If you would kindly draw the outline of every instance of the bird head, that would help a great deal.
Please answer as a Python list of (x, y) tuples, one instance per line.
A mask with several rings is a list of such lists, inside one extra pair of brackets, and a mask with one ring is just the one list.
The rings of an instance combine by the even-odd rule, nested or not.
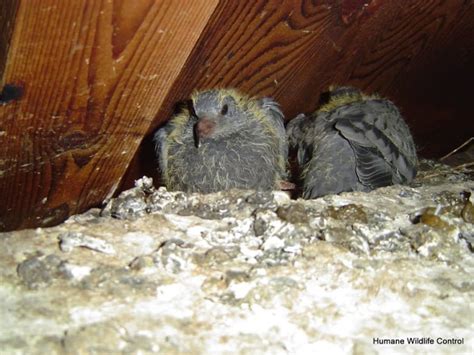
[(358, 89), (353, 87), (347, 86), (337, 87), (331, 86), (327, 92), (321, 94), (320, 103), (320, 109), (317, 111), (323, 112), (327, 112), (331, 111), (336, 108), (350, 103), (364, 100), (367, 97)]
[(356, 97), (361, 98), (362, 96), (362, 92), (357, 88), (349, 86), (344, 86), (338, 87), (332, 86), (334, 87), (330, 87), (329, 94), (329, 98), (331, 99), (335, 99), (339, 97), (346, 96)]
[(194, 126), (194, 140), (198, 149), (202, 142), (208, 139), (215, 140), (223, 139), (239, 131), (245, 124), (246, 120), (244, 110), (245, 99), (233, 90), (207, 90), (209, 91), (198, 92), (192, 95), (189, 105), (190, 114), (197, 120)]

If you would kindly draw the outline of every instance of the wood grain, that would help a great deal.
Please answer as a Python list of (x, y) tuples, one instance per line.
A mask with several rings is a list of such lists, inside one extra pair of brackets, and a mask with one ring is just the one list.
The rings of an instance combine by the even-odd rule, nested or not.
[(123, 0), (115, 1), (76, 1), (30, 0), (21, 2), (15, 22), (15, 28), (3, 79), (5, 83), (24, 82), (25, 96), (19, 101), (0, 107), (0, 128), (3, 133), (0, 137), (0, 195), (3, 201), (0, 207), (1, 228), (5, 230), (55, 224), (69, 215), (99, 204), (113, 193), (163, 100), (218, 2), (205, 0), (195, 1), (184, 9), (180, 1)]
[[(474, 132), (471, 103), (474, 62), (474, 8), (472, 1), (452, 0), (397, 0), (286, 1), (266, 0), (244, 1), (223, 0), (184, 2), (176, 0), (108, 0), (86, 1), (29, 0), (20, 2), (1, 83), (24, 84), (24, 98), (0, 107), (0, 228), (11, 229), (55, 224), (71, 214), (97, 205), (116, 191), (122, 177), (122, 188), (128, 187), (135, 178), (157, 171), (151, 140), (153, 132), (171, 116), (177, 102), (187, 97), (195, 88), (236, 87), (252, 95), (272, 96), (280, 102), (288, 120), (299, 113), (312, 111), (317, 107), (320, 93), (333, 84), (354, 85), (390, 98), (399, 105), (414, 133), (422, 154), (440, 156)], [(0, 48), (7, 48), (2, 37)]]
[[(188, 96), (192, 89), (229, 86), (235, 87), (254, 95), (271, 95), (280, 102), (288, 120), (302, 112), (311, 112), (317, 107), (319, 95), (331, 85), (353, 85), (370, 92), (376, 92), (391, 99), (400, 106), (414, 134), (422, 155), (429, 157), (439, 156), (467, 138), (474, 132), (474, 121), (461, 117), (472, 117), (469, 95), (474, 77), (474, 7), (472, 2), (459, 0), (407, 1), (306, 1), (281, 2), (260, 0), (248, 2), (221, 1), (216, 11), (163, 104), (155, 121), (151, 126), (143, 151), (134, 160), (125, 179), (127, 188), (132, 180), (144, 174), (153, 174), (148, 165), (153, 159), (149, 141), (153, 130), (171, 116), (174, 103)], [(450, 123), (459, 118), (457, 125)], [(456, 93), (451, 90), (457, 86)]]
[[(287, 2), (283, 5), (277, 2), (260, 0), (247, 3), (228, 1), (222, 1), (169, 95), (166, 103), (171, 104), (194, 88), (202, 88), (220, 86), (233, 86), (255, 95), (272, 95), (282, 104), (289, 119), (302, 111), (311, 111), (316, 107), (319, 94), (333, 84), (348, 84), (383, 94), (398, 94), (397, 89), (403, 81), (413, 83), (413, 75), (406, 74), (413, 68), (432, 63), (436, 56), (448, 46), (453, 49), (452, 40), (458, 36), (458, 53), (468, 51), (467, 56), (472, 60), (474, 8), (471, 2), (460, 1), (407, 1), (402, 4), (397, 1), (362, 1), (358, 12), (349, 17), (346, 4), (354, 1), (342, 1), (336, 6), (333, 1), (315, 2), (311, 1)], [(165, 120), (170, 110), (169, 106), (163, 106), (157, 121)], [(352, 6), (352, 11), (357, 11), (357, 7)]]
[(0, 78), (2, 78), (7, 58), (9, 46), (15, 23), (16, 12), (19, 4), (19, 0), (2, 0), (0, 3)]

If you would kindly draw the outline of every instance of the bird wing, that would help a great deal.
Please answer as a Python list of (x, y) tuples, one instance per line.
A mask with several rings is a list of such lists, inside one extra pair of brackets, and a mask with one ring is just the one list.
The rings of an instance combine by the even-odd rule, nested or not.
[(161, 172), (164, 173), (167, 169), (167, 165), (168, 139), (167, 139), (170, 131), (170, 127), (169, 123), (159, 129), (155, 134), (153, 140), (155, 144), (155, 151), (158, 156), (158, 160)]
[(353, 141), (349, 141), (354, 151), (356, 158), (356, 172), (361, 183), (366, 186), (373, 188), (391, 185), (392, 183), (396, 183), (393, 178), (393, 169), (384, 159), (376, 148), (363, 146)]
[[(385, 186), (395, 183), (401, 183), (410, 180), (414, 177), (415, 167), (394, 143), (391, 134), (396, 132), (392, 132), (392, 127), (383, 124), (383, 121), (396, 120), (401, 120), (398, 116), (388, 117), (384, 117), (383, 113), (377, 114), (377, 112), (348, 107), (349, 112), (344, 112), (344, 119), (337, 120), (334, 127), (347, 139), (353, 148), (356, 156), (356, 171), (361, 181), (364, 185), (376, 187)], [(403, 139), (411, 139), (411, 137), (400, 137)]]
[(302, 166), (308, 162), (312, 158), (313, 144), (307, 139), (312, 137), (310, 133), (307, 129), (309, 124), (310, 117), (305, 115), (306, 114), (301, 113), (289, 122), (288, 122), (286, 130), (289, 143), (291, 148), (297, 147), (297, 157), (298, 163)]
[(304, 181), (303, 188), (304, 186), (303, 198), (315, 198), (329, 194), (337, 194), (344, 191), (361, 190), (358, 176), (355, 173), (356, 165), (356, 157), (350, 143), (335, 130), (327, 131), (314, 137), (315, 139), (314, 149), (312, 158), (304, 167), (303, 173)]
[(292, 147), (297, 146), (298, 142), (301, 142), (303, 138), (305, 121), (306, 121), (307, 117), (305, 114), (301, 113), (287, 123), (286, 130), (287, 137), (289, 142), (289, 145)]
[(288, 156), (288, 142), (286, 136), (286, 132), (284, 124), (284, 115), (280, 108), (280, 105), (276, 101), (271, 98), (267, 97), (262, 97), (264, 98), (259, 99), (259, 103), (262, 109), (265, 110), (268, 115), (272, 120), (277, 130), (278, 137), (281, 137), (280, 142), (280, 151), (283, 156), (286, 160)]

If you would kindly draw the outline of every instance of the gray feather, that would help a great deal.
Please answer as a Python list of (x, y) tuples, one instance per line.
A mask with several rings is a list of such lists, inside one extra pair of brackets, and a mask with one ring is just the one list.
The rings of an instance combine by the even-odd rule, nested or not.
[(411, 182), (416, 175), (417, 161), (415, 146), (408, 127), (396, 107), (388, 100), (367, 98), (356, 89), (344, 88), (329, 97), (347, 97), (347, 102), (328, 110), (323, 108), (311, 117), (298, 116), (294, 123), (290, 122), (286, 127), (290, 144), (296, 145), (298, 150), (298, 162), (303, 166), (303, 198), (315, 198), (326, 194), (347, 191), (369, 191), (375, 188), (394, 184)]
[[(265, 111), (270, 119), (272, 119), (280, 137), (286, 137), (286, 132), (284, 124), (284, 115), (281, 110), (280, 106), (274, 99), (267, 97), (262, 97), (259, 101), (263, 110)], [(288, 156), (288, 140), (285, 138), (280, 140), (280, 150), (282, 155), (286, 157)]]
[(166, 171), (167, 169), (167, 160), (165, 159), (164, 158), (166, 154), (167, 148), (168, 150), (166, 139), (169, 133), (170, 126), (169, 125), (161, 128), (155, 133), (153, 140), (155, 144), (155, 151), (157, 155), (159, 160), (159, 164), (161, 171)]
[[(155, 135), (156, 149), (164, 182), (169, 189), (207, 193), (235, 188), (244, 189), (269, 190), (278, 188), (279, 181), (286, 177), (286, 165), (288, 146), (284, 129), (283, 115), (276, 102), (268, 98), (257, 101), (244, 97), (232, 90), (211, 90), (194, 94), (193, 99), (193, 110), (197, 117), (192, 117), (186, 111), (174, 117), (162, 128)], [(196, 124), (202, 119), (206, 120), (206, 125), (201, 125), (196, 132)], [(199, 146), (195, 145), (195, 134), (200, 135)]]

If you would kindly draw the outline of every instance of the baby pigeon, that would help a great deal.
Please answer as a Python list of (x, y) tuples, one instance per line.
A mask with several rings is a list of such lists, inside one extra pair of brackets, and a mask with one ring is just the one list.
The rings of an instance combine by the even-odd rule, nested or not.
[(163, 127), (158, 130), (154, 138), (163, 180), (168, 189), (190, 192), (209, 193), (233, 188), (263, 190), (279, 189), (281, 183), (286, 177), (286, 164), (288, 153), (288, 146), (284, 124), (284, 118), (278, 104), (270, 98), (257, 99), (248, 97), (232, 89), (216, 89), (200, 92), (195, 92), (182, 112), (175, 116)]
[(303, 197), (307, 199), (319, 197), (328, 194), (335, 194), (346, 191), (369, 191), (379, 187), (411, 182), (416, 175), (417, 167), (417, 156), (414, 142), (409, 130), (399, 111), (393, 103), (385, 99), (366, 95), (357, 89), (350, 87), (340, 87), (329, 91), (327, 103), (323, 104), (317, 112), (310, 116), (301, 114), (287, 124), (287, 131), (290, 147), (297, 148), (297, 160), (302, 169), (301, 177), (303, 182)]

